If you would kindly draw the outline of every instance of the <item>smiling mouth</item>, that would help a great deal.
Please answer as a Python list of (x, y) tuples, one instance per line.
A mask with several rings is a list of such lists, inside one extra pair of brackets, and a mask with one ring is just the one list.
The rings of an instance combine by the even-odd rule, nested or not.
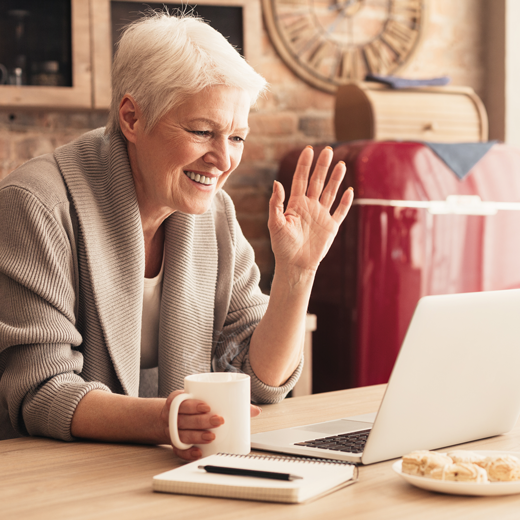
[(209, 177), (196, 173), (189, 171), (184, 171), (185, 175), (195, 182), (205, 185), (212, 185), (216, 183), (217, 179), (216, 177)]

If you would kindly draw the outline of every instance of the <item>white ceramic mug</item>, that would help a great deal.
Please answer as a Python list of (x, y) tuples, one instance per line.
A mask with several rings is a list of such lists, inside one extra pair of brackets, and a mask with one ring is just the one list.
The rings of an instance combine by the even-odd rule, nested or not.
[(242, 373), (220, 372), (189, 375), (184, 380), (185, 393), (177, 395), (171, 403), (169, 418), (169, 426), (172, 443), (176, 448), (183, 450), (188, 449), (194, 445), (184, 443), (180, 440), (178, 432), (178, 413), (180, 404), (187, 399), (195, 399), (203, 401), (210, 407), (212, 415), (218, 415), (223, 417), (225, 422), (220, 426), (210, 430), (216, 435), (215, 439), (210, 444), (198, 444), (204, 457), (220, 452), (236, 454), (247, 454), (251, 451), (250, 440), (250, 403), (251, 395), (250, 376)]

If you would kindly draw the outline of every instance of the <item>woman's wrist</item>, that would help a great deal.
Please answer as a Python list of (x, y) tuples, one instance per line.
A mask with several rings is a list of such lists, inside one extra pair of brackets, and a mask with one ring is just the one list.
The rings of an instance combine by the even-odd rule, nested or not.
[(276, 265), (275, 268), (273, 283), (275, 278), (276, 279), (280, 280), (287, 284), (293, 289), (306, 289), (312, 286), (315, 280), (316, 270), (303, 268), (297, 266), (285, 265)]

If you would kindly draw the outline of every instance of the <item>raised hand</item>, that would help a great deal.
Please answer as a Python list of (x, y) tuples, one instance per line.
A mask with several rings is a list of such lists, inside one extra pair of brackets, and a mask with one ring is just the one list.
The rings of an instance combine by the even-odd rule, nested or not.
[(309, 146), (303, 150), (298, 161), (292, 184), (292, 188), (286, 211), (282, 210), (285, 196), (283, 186), (275, 181), (269, 209), (269, 226), (271, 241), (277, 267), (315, 271), (328, 251), (337, 233), (339, 227), (345, 218), (351, 206), (354, 196), (353, 191), (350, 187), (342, 194), (340, 203), (332, 215), (330, 211), (346, 171), (346, 165), (341, 161), (336, 163), (329, 181), (325, 187), (326, 176), (333, 157), (333, 150), (327, 146), (319, 155), (316, 166), (308, 184), (309, 176), (314, 154), (313, 148)]

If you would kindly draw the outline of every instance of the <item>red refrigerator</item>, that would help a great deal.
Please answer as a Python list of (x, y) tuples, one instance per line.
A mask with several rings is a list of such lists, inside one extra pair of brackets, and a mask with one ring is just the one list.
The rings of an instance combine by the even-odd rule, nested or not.
[[(520, 150), (501, 144), (495, 144), (461, 181), (429, 147), (417, 142), (395, 142), (356, 141), (337, 145), (334, 150), (334, 163), (342, 159), (348, 167), (343, 187), (354, 186), (355, 202), (331, 249), (319, 268), (308, 311), (317, 315), (317, 328), (313, 336), (313, 393), (387, 382), (417, 302), (424, 295), (520, 288)], [(300, 149), (285, 156), (280, 166), (279, 178), (288, 193)], [(322, 147), (315, 147), (316, 157)]]

